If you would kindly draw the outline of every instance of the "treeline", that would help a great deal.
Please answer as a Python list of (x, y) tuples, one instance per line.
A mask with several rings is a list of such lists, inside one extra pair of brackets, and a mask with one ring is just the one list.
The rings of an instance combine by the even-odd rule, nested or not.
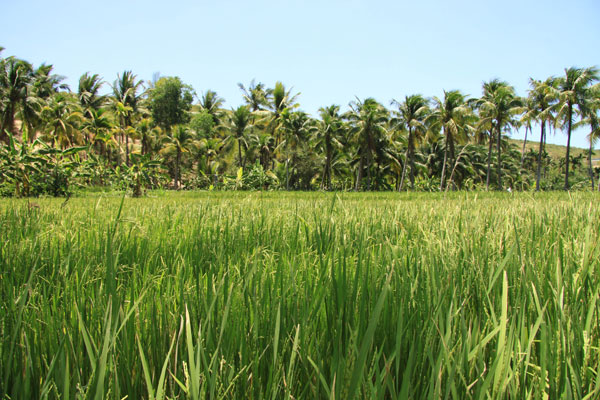
[[(66, 195), (75, 187), (105, 186), (130, 189), (136, 197), (149, 188), (279, 189), (296, 190), (457, 190), (488, 189), (537, 190), (594, 188), (600, 169), (592, 164), (593, 144), (600, 135), (598, 120), (600, 101), (597, 68), (567, 68), (562, 76), (531, 81), (527, 97), (520, 97), (509, 83), (495, 79), (483, 84), (481, 98), (469, 98), (458, 90), (444, 91), (443, 97), (427, 98), (419, 94), (391, 101), (388, 107), (372, 98), (354, 100), (345, 111), (335, 105), (320, 108), (317, 118), (301, 111), (297, 96), (279, 81), (271, 89), (262, 83), (238, 84), (245, 104), (230, 110), (223, 107), (224, 99), (209, 89), (199, 95), (177, 77), (158, 77), (151, 82), (143, 82), (130, 71), (122, 72), (111, 85), (112, 94), (101, 94), (106, 83), (99, 75), (87, 73), (81, 76), (76, 92), (63, 83), (64, 78), (53, 73), (52, 65), (32, 66), (28, 61), (13, 57), (0, 57), (0, 196)], [(545, 150), (546, 137), (557, 129), (565, 133), (566, 157), (553, 160)], [(521, 128), (539, 141), (539, 149), (524, 151), (507, 141), (512, 129)], [(587, 157), (570, 155), (570, 140), (575, 130), (587, 132), (590, 146)]]

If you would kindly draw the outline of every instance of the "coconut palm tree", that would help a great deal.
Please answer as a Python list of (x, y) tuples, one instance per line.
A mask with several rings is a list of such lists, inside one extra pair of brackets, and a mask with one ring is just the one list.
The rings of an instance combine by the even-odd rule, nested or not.
[(510, 126), (515, 126), (518, 122), (515, 116), (523, 111), (522, 105), (522, 101), (516, 94), (514, 88), (506, 82), (495, 79), (483, 84), (483, 95), (478, 102), (481, 120), (489, 120), (493, 128), (490, 137), (490, 143), (488, 151), (488, 165), (486, 183), (486, 189), (489, 189), (491, 162), (491, 155), (492, 143), (495, 134), (497, 152), (497, 160), (496, 167), (498, 183), (498, 190), (502, 190), (501, 139), (504, 129)]
[(307, 142), (310, 133), (312, 129), (312, 119), (305, 112), (299, 111), (294, 112), (287, 108), (282, 111), (282, 130), (284, 139), (280, 144), (285, 150), (286, 190), (290, 190), (289, 181), (289, 167), (291, 156), (291, 152)]
[(325, 154), (325, 159), (322, 178), (321, 188), (328, 191), (331, 187), (332, 166), (333, 161), (342, 147), (346, 129), (345, 125), (339, 113), (340, 107), (337, 105), (332, 105), (328, 107), (323, 107), (319, 109), (321, 119), (316, 122), (313, 136), (316, 148)]
[(0, 71), (0, 85), (3, 100), (0, 104), (2, 107), (0, 117), (0, 140), (8, 143), (9, 139), (5, 132), (6, 129), (13, 134), (15, 131), (15, 116), (19, 108), (23, 103), (27, 103), (31, 93), (29, 86), (32, 81), (32, 77), (33, 67), (27, 62), (13, 57), (9, 57), (3, 60)]
[(400, 183), (398, 190), (402, 191), (407, 169), (407, 165), (410, 164), (410, 175), (411, 187), (414, 188), (415, 178), (415, 168), (414, 155), (417, 142), (421, 140), (427, 133), (427, 128), (425, 121), (429, 112), (428, 101), (420, 94), (406, 96), (404, 101), (400, 103), (395, 100), (391, 102), (399, 107), (397, 113), (398, 117), (396, 120), (398, 128), (402, 131), (407, 133), (407, 142), (406, 150)]
[(565, 76), (558, 78), (559, 106), (557, 114), (557, 121), (560, 121), (562, 127), (567, 129), (567, 139), (565, 173), (565, 180), (564, 189), (569, 190), (569, 167), (570, 143), (575, 113), (578, 110), (580, 115), (586, 115), (584, 110), (588, 90), (593, 83), (599, 79), (598, 69), (594, 67), (586, 68), (578, 68), (572, 67), (565, 70)]
[(78, 88), (78, 99), (83, 111), (83, 115), (87, 117), (87, 115), (92, 110), (98, 110), (103, 107), (106, 101), (106, 96), (98, 94), (104, 83), (98, 74), (91, 75), (87, 72), (80, 77)]
[(574, 128), (578, 128), (581, 126), (590, 126), (590, 132), (588, 135), (589, 146), (588, 153), (588, 170), (590, 177), (592, 191), (595, 187), (594, 182), (594, 175), (592, 163), (592, 156), (594, 144), (600, 136), (600, 116), (598, 115), (600, 111), (600, 84), (597, 84), (586, 90), (585, 99), (581, 106), (582, 119), (576, 124), (574, 124)]
[(242, 156), (242, 146), (245, 153), (248, 148), (248, 131), (252, 128), (251, 119), (252, 114), (248, 106), (243, 105), (232, 111), (228, 123), (228, 127), (231, 133), (231, 136), (235, 138), (237, 142), (238, 152), (238, 166), (243, 170), (245, 166)]
[(355, 190), (359, 190), (362, 182), (364, 168), (367, 172), (367, 190), (371, 190), (372, 174), (372, 166), (375, 152), (377, 151), (382, 137), (386, 136), (388, 120), (388, 112), (382, 105), (372, 98), (368, 98), (363, 101), (357, 100), (350, 103), (351, 110), (346, 116), (350, 123), (350, 135), (358, 150), (358, 157), (359, 161), (355, 186)]
[(440, 186), (440, 191), (444, 190), (446, 172), (448, 164), (454, 165), (455, 157), (455, 142), (465, 137), (468, 130), (467, 121), (472, 112), (466, 101), (466, 96), (456, 90), (444, 91), (444, 96), (443, 100), (436, 97), (433, 98), (434, 106), (426, 120), (432, 130), (437, 131), (442, 131), (444, 138), (444, 159), (442, 167)]
[(242, 92), (244, 100), (252, 112), (255, 112), (267, 109), (269, 104), (269, 93), (266, 89), (264, 84), (260, 82), (256, 84), (254, 79), (253, 79), (247, 89), (242, 83), (238, 83), (238, 86)]
[(281, 140), (280, 134), (280, 130), (282, 123), (282, 114), (285, 109), (293, 109), (299, 106), (296, 102), (296, 100), (299, 94), (291, 95), (291, 89), (287, 90), (284, 85), (284, 84), (278, 81), (275, 85), (275, 88), (268, 90), (270, 97), (270, 103), (268, 107), (270, 114), (267, 121), (267, 125), (275, 139), (276, 148), (280, 144)]
[(211, 90), (207, 90), (206, 92), (202, 94), (199, 104), (202, 110), (204, 110), (211, 115), (213, 119), (214, 127), (218, 127), (221, 125), (222, 111), (221, 109), (225, 101), (222, 97), (218, 96), (216, 92)]
[(173, 130), (171, 136), (165, 135), (163, 139), (164, 146), (160, 152), (160, 153), (174, 158), (174, 178), (175, 188), (179, 188), (181, 180), (181, 163), (183, 154), (189, 152), (191, 148), (195, 145), (195, 137), (189, 128), (184, 125), (176, 125)]
[(59, 145), (62, 150), (73, 145), (83, 143), (83, 137), (79, 128), (82, 118), (81, 113), (76, 104), (68, 94), (62, 93), (57, 93), (48, 99), (41, 111), (42, 123), (42, 128), (45, 133), (46, 139), (51, 140), (56, 149)]
[(540, 191), (540, 184), (542, 157), (544, 149), (544, 145), (546, 138), (546, 128), (552, 124), (554, 120), (553, 112), (555, 111), (558, 91), (556, 89), (557, 80), (551, 76), (544, 81), (535, 80), (530, 78), (529, 82), (530, 88), (528, 94), (527, 109), (521, 120), (532, 121), (537, 121), (540, 125), (540, 136), (538, 158), (536, 174), (536, 191)]
[(119, 124), (121, 128), (121, 135), (125, 140), (126, 164), (129, 165), (129, 135), (126, 133), (132, 130), (127, 128), (133, 126), (133, 121), (139, 114), (142, 110), (141, 106), (143, 93), (141, 93), (143, 86), (143, 81), (139, 80), (131, 71), (125, 71), (119, 75), (113, 85), (113, 108), (119, 116)]

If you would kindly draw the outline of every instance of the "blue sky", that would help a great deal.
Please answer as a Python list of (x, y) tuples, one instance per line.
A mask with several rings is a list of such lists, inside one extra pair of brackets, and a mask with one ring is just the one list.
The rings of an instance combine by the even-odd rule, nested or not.
[[(544, 1), (427, 0), (417, 1), (348, 0), (294, 1), (287, 0), (157, 1), (152, 0), (58, 1), (0, 0), (3, 18), (0, 27), (0, 46), (5, 47), (4, 56), (15, 55), (36, 64), (51, 63), (75, 90), (79, 76), (87, 71), (97, 73), (111, 83), (122, 70), (132, 70), (140, 79), (149, 80), (156, 71), (163, 76), (178, 76), (200, 93), (210, 88), (226, 99), (226, 107), (235, 107), (242, 102), (237, 82), (248, 84), (253, 78), (271, 87), (279, 80), (301, 94), (299, 100), (304, 110), (313, 115), (321, 105), (340, 104), (344, 109), (353, 98), (373, 97), (388, 106), (391, 101), (417, 92), (427, 96), (441, 96), (444, 90), (456, 89), (475, 97), (480, 95), (482, 82), (495, 78), (506, 80), (522, 95), (526, 94), (529, 77), (540, 79), (560, 74), (569, 66), (600, 66), (600, 0)], [(584, 132), (577, 132), (572, 144), (582, 147), (588, 146)], [(562, 144), (567, 140), (560, 132), (549, 141)]]

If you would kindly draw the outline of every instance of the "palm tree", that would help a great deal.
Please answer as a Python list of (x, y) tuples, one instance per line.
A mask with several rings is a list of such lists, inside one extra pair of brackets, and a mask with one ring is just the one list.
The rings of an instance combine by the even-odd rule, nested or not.
[(372, 98), (367, 98), (362, 102), (358, 99), (350, 104), (351, 110), (346, 116), (351, 123), (351, 135), (358, 148), (359, 158), (359, 162), (355, 186), (355, 190), (359, 190), (363, 176), (363, 168), (367, 170), (367, 190), (371, 190), (371, 180), (372, 182), (371, 170), (374, 154), (377, 151), (380, 140), (387, 132), (386, 126), (388, 122), (388, 112), (382, 105)]
[(249, 87), (246, 89), (242, 83), (238, 83), (238, 87), (239, 87), (243, 94), (243, 98), (246, 103), (252, 112), (264, 110), (268, 107), (269, 103), (269, 92), (265, 89), (265, 85), (262, 83), (255, 83), (254, 78), (250, 83)]
[(271, 100), (269, 107), (271, 114), (268, 121), (268, 124), (271, 128), (271, 133), (275, 139), (275, 145), (278, 146), (281, 140), (279, 132), (281, 125), (282, 113), (287, 108), (292, 109), (297, 107), (296, 99), (300, 94), (291, 95), (291, 89), (287, 90), (283, 84), (284, 83), (277, 81), (274, 89), (268, 91)]
[(61, 83), (66, 77), (52, 73), (53, 67), (52, 65), (43, 64), (32, 72), (32, 90), (35, 96), (42, 99), (47, 99), (57, 92), (69, 90), (69, 86), (65, 83)]
[(47, 133), (47, 138), (51, 140), (55, 149), (59, 144), (62, 149), (83, 143), (81, 132), (78, 128), (82, 118), (77, 106), (72, 100), (69, 95), (62, 93), (57, 93), (50, 97), (41, 111), (43, 130)]
[(219, 96), (216, 92), (211, 90), (207, 90), (202, 96), (200, 100), (200, 105), (201, 109), (205, 111), (212, 116), (215, 128), (221, 125), (221, 117), (222, 115), (221, 108), (225, 100)]
[(465, 134), (468, 128), (467, 123), (467, 119), (472, 112), (466, 101), (466, 97), (456, 89), (448, 92), (444, 91), (444, 99), (442, 100), (437, 97), (432, 98), (435, 106), (432, 110), (426, 121), (430, 124), (430, 129), (439, 131), (443, 131), (444, 141), (444, 159), (442, 167), (440, 186), (440, 192), (444, 189), (445, 178), (448, 161), (453, 165), (455, 158), (455, 141)]
[(553, 114), (555, 108), (557, 96), (556, 86), (557, 80), (551, 77), (543, 81), (536, 80), (529, 78), (530, 89), (528, 93), (527, 109), (522, 119), (526, 121), (535, 121), (539, 122), (541, 127), (536, 177), (536, 191), (540, 191), (540, 184), (542, 157), (544, 149), (544, 145), (546, 138), (546, 127), (552, 123), (554, 119)]
[(181, 180), (181, 169), (182, 155), (187, 152), (189, 152), (191, 148), (195, 143), (195, 138), (190, 129), (183, 125), (175, 126), (171, 136), (167, 135), (164, 136), (163, 141), (165, 145), (161, 151), (162, 154), (174, 156), (174, 175), (175, 187), (179, 188)]
[(332, 105), (328, 107), (323, 107), (319, 109), (321, 120), (317, 121), (314, 133), (315, 144), (325, 155), (325, 160), (321, 188), (328, 191), (331, 187), (332, 163), (337, 154), (337, 150), (343, 147), (342, 141), (345, 131), (345, 126), (339, 113), (340, 107), (337, 105)]
[(564, 189), (569, 190), (569, 167), (570, 145), (573, 123), (575, 107), (578, 108), (579, 114), (584, 115), (585, 113), (584, 109), (586, 100), (587, 92), (593, 82), (598, 81), (598, 69), (594, 67), (586, 68), (578, 68), (572, 67), (565, 70), (565, 76), (558, 78), (559, 106), (557, 120), (561, 122), (563, 129), (566, 125), (567, 133), (566, 162), (565, 167), (565, 180)]
[(91, 75), (87, 72), (80, 77), (78, 88), (78, 99), (83, 111), (84, 116), (90, 112), (90, 110), (98, 110), (105, 104), (107, 96), (99, 95), (99, 92), (104, 83), (98, 74)]
[(27, 62), (13, 57), (9, 57), (3, 60), (0, 72), (0, 87), (2, 91), (2, 106), (0, 118), (0, 140), (8, 143), (9, 139), (5, 132), (6, 129), (13, 134), (15, 130), (15, 115), (20, 105), (28, 101), (28, 98), (31, 94), (29, 88), (32, 78), (33, 67)]
[(95, 136), (94, 128), (100, 122), (101, 128), (105, 128), (105, 124), (109, 122), (105, 120), (104, 112), (101, 108), (106, 101), (106, 96), (99, 95), (99, 91), (103, 83), (98, 74), (90, 75), (86, 73), (80, 77), (78, 88), (78, 100), (82, 111), (82, 115), (85, 120), (84, 124), (86, 125), (86, 137), (89, 141), (90, 136)]
[(414, 188), (415, 178), (415, 168), (414, 155), (416, 144), (419, 141), (426, 135), (427, 129), (425, 121), (429, 111), (428, 102), (421, 94), (406, 96), (404, 102), (400, 103), (393, 99), (392, 104), (398, 105), (398, 116), (397, 123), (399, 128), (403, 131), (408, 133), (406, 150), (400, 183), (398, 190), (402, 191), (403, 186), (406, 173), (407, 165), (410, 164), (410, 175), (411, 187)]
[(243, 170), (245, 166), (242, 157), (242, 147), (247, 151), (248, 145), (248, 141), (247, 132), (252, 126), (250, 122), (252, 114), (248, 106), (241, 105), (237, 109), (233, 110), (229, 120), (228, 125), (233, 137), (237, 140), (238, 154), (238, 166)]
[(590, 177), (592, 190), (595, 190), (594, 179), (594, 175), (592, 163), (592, 156), (594, 144), (600, 136), (600, 117), (598, 114), (600, 110), (600, 84), (597, 84), (586, 90), (586, 95), (581, 108), (582, 118), (578, 124), (574, 127), (578, 127), (582, 125), (589, 125), (590, 129), (590, 132), (588, 136), (589, 143), (588, 158), (588, 170)]
[[(129, 137), (126, 133), (130, 130), (127, 128), (132, 126), (133, 120), (141, 110), (141, 106), (142, 94), (137, 92), (143, 87), (143, 81), (135, 79), (138, 78), (130, 71), (125, 71), (119, 75), (113, 85), (113, 107), (119, 116), (119, 122), (121, 129), (121, 135), (125, 136), (126, 156), (126, 164), (129, 165)], [(130, 112), (123, 112), (126, 110)]]
[(486, 183), (486, 189), (489, 189), (491, 162), (491, 156), (492, 142), (494, 138), (493, 130), (495, 129), (495, 136), (497, 148), (497, 160), (496, 167), (498, 183), (498, 189), (502, 190), (501, 161), (501, 139), (503, 130), (507, 127), (512, 126), (518, 123), (514, 116), (522, 112), (522, 101), (516, 94), (514, 88), (506, 82), (495, 79), (483, 84), (483, 95), (478, 103), (482, 119), (490, 121), (492, 127), (488, 152), (488, 163)]
[(312, 129), (311, 125), (313, 120), (303, 111), (292, 112), (288, 107), (282, 111), (282, 129), (284, 136), (284, 140), (279, 144), (285, 148), (286, 160), (285, 159), (286, 178), (286, 190), (290, 190), (289, 181), (289, 165), (291, 157), (291, 151), (297, 148), (304, 143), (306, 143), (309, 133)]

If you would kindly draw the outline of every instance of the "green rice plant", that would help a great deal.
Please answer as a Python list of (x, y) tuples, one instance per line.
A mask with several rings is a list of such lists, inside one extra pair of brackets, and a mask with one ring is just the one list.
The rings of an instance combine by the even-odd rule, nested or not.
[(88, 194), (68, 200), (41, 198), (34, 205), (23, 199), (0, 200), (0, 399), (31, 398), (270, 399), (399, 399), (442, 398), (479, 399), (550, 398), (596, 399), (600, 394), (600, 213), (596, 193), (401, 193), (151, 192), (144, 198), (125, 198), (119, 193)]

